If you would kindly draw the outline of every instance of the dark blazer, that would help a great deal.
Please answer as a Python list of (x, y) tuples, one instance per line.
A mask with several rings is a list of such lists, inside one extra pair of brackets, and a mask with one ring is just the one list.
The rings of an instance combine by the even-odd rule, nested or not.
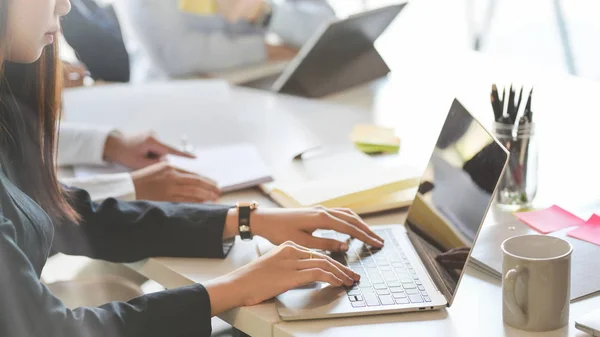
[[(6, 141), (7, 137), (0, 137), (0, 337), (42, 336), (51, 337), (118, 337), (141, 336), (146, 337), (209, 336), (211, 332), (211, 305), (207, 290), (199, 284), (143, 296), (124, 303), (109, 303), (97, 308), (67, 309), (40, 281), (40, 275), (50, 252), (55, 251), (117, 262), (129, 262), (156, 256), (222, 258), (227, 254), (222, 238), (228, 206), (139, 202), (125, 202), (109, 199), (100, 204), (93, 203), (87, 192), (73, 189), (72, 203), (83, 219), (79, 224), (66, 222), (54, 223), (44, 210), (18, 187), (25, 178), (20, 168), (29, 161), (20, 157), (27, 153), (40, 153), (27, 148), (35, 145), (35, 135), (30, 132), (19, 132)], [(6, 136), (6, 130), (26, 131), (34, 113), (23, 105), (13, 106), (10, 100), (3, 99), (0, 108), (0, 121), (6, 128), (0, 136)], [(10, 148), (14, 146), (20, 148), (18, 154)], [(19, 116), (14, 121), (6, 116)]]
[(71, 0), (72, 9), (61, 21), (64, 36), (69, 45), (74, 49), (80, 60), (86, 65), (94, 79), (115, 82), (128, 82), (130, 78), (130, 63), (128, 53), (124, 43), (120, 26), (112, 6), (104, 7), (99, 7), (94, 0)]

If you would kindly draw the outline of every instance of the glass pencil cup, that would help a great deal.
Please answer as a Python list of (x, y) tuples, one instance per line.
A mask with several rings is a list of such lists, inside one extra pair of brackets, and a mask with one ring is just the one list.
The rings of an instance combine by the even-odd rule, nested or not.
[(538, 182), (538, 150), (535, 135), (535, 123), (521, 123), (517, 128), (510, 124), (499, 123), (495, 122), (493, 128), (493, 133), (500, 143), (505, 146), (510, 153), (508, 163), (503, 176), (500, 181), (496, 197), (498, 207), (507, 210), (513, 211), (525, 208), (530, 207), (533, 200), (537, 192)]

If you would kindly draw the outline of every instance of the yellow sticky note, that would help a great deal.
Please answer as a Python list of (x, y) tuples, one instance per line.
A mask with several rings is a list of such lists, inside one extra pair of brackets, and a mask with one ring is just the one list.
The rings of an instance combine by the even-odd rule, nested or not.
[(179, 0), (179, 9), (184, 12), (189, 13), (201, 15), (212, 15), (216, 14), (218, 10), (216, 0)]
[(390, 128), (386, 128), (374, 125), (358, 125), (354, 127), (351, 135), (351, 139), (359, 150), (366, 153), (373, 153), (377, 152), (390, 153), (396, 153), (399, 151), (400, 139), (395, 136), (394, 130)]

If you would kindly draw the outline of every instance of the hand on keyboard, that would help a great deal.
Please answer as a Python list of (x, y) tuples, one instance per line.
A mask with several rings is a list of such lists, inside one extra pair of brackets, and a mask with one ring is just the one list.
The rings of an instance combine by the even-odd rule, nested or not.
[(372, 231), (369, 227), (360, 217), (350, 210), (346, 209), (331, 209), (320, 207), (314, 208), (290, 209), (258, 209), (252, 213), (251, 223), (254, 233), (263, 237), (275, 244), (280, 244), (289, 240), (306, 247), (334, 252), (346, 252), (349, 248), (347, 242), (313, 236), (313, 232), (319, 229), (333, 230), (357, 239), (371, 246), (379, 248), (383, 247), (383, 239)]

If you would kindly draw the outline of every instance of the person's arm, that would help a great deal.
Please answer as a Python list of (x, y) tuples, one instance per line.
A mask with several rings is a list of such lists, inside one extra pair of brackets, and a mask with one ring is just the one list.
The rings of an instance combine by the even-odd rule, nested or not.
[(324, 24), (335, 17), (335, 12), (325, 0), (288, 0), (281, 2), (276, 2), (274, 5), (271, 20), (269, 26), (269, 30), (277, 35), (288, 45), (298, 48), (302, 47), (315, 33)]
[(53, 250), (71, 255), (81, 255), (113, 262), (132, 262), (151, 257), (195, 257), (224, 258), (231, 247), (233, 235), (225, 233), (225, 222), (230, 206), (194, 204), (180, 204), (138, 201), (132, 202), (125, 202), (110, 198), (99, 204), (93, 203), (85, 190), (71, 189), (71, 203), (81, 216), (80, 224), (66, 223), (56, 226)]
[(199, 284), (156, 293), (140, 297), (127, 302), (112, 302), (96, 308), (78, 308), (71, 311), (42, 284), (31, 262), (18, 242), (18, 231), (10, 220), (0, 215), (0, 299), (0, 336), (10, 337), (15, 336), (78, 337), (82, 336), (91, 337), (121, 337), (142, 336), (146, 337), (183, 336), (211, 336), (211, 304), (209, 295), (205, 288)]
[(160, 68), (171, 77), (194, 75), (213, 72), (260, 62), (266, 60), (266, 54), (263, 31), (258, 29), (236, 30), (227, 28), (227, 24), (223, 19), (214, 17), (205, 17), (180, 12), (175, 1), (153, 0), (128, 0), (120, 4), (123, 14), (129, 21), (138, 39), (155, 65)]
[(59, 166), (68, 166), (85, 164), (92, 165), (99, 165), (104, 163), (104, 155), (106, 142), (111, 132), (116, 131), (112, 128), (76, 123), (61, 123), (60, 130), (60, 135), (58, 141), (57, 162)]
[(99, 8), (94, 0), (72, 0), (72, 10), (60, 21), (64, 37), (68, 43), (76, 52), (81, 61), (86, 65), (94, 79), (112, 82), (128, 82), (130, 78), (130, 71), (129, 56), (124, 44), (119, 24), (113, 12), (108, 8)]

